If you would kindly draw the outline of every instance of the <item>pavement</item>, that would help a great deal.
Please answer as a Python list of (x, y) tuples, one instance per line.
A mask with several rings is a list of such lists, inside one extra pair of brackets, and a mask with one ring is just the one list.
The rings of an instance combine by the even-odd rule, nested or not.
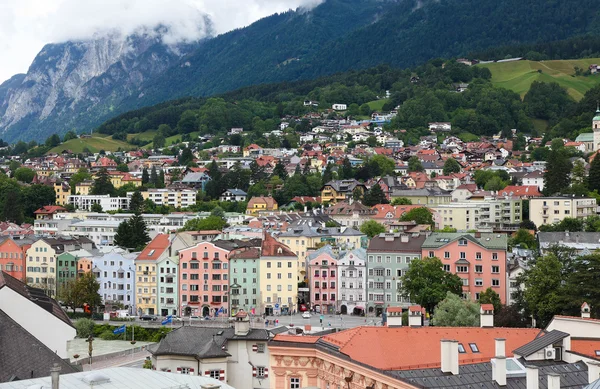
[(144, 361), (146, 357), (150, 357), (150, 353), (144, 350), (139, 352), (111, 358), (106, 360), (100, 361), (95, 362), (90, 365), (85, 363), (83, 366), (83, 371), (90, 371), (114, 367), (129, 367), (142, 368)]
[[(103, 340), (96, 337), (93, 342), (93, 356), (98, 356), (115, 353), (118, 353), (154, 344), (151, 342), (140, 342), (136, 341), (135, 345), (131, 345), (130, 341), (116, 340)], [(67, 351), (72, 362), (77, 360), (72, 356), (78, 354), (81, 359), (88, 356), (89, 345), (86, 339), (77, 338), (68, 342)]]
[[(267, 328), (277, 327), (277, 326), (294, 324), (294, 326), (300, 326), (311, 325), (314, 330), (332, 328), (352, 328), (363, 325), (381, 325), (381, 317), (345, 315), (322, 314), (323, 319), (321, 323), (321, 314), (318, 313), (312, 314), (310, 318), (303, 318), (301, 313), (289, 316), (268, 316), (267, 318), (270, 322)], [(278, 320), (278, 324), (271, 324), (274, 320)]]

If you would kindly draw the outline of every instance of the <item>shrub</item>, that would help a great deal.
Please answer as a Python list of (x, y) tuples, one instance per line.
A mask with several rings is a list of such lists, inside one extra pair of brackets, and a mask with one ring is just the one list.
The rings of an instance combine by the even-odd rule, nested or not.
[(104, 340), (111, 340), (122, 339), (122, 334), (115, 335), (112, 330), (107, 330), (103, 332), (102, 332), (99, 337)]
[(94, 334), (94, 330), (95, 324), (93, 320), (86, 318), (80, 318), (82, 319), (78, 319), (75, 323), (75, 326), (77, 334), (78, 337), (82, 338), (86, 338), (93, 334)]

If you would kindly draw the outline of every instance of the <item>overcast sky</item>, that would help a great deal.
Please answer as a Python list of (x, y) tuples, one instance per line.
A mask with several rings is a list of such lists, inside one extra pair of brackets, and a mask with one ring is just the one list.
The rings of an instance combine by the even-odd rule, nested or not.
[(144, 27), (153, 27), (159, 24), (169, 25), (171, 32), (167, 39), (171, 41), (194, 40), (202, 35), (201, 15), (206, 14), (210, 15), (217, 33), (222, 33), (232, 29), (245, 26), (265, 16), (301, 6), (311, 7), (324, 0), (0, 0), (0, 83), (18, 73), (25, 73), (35, 56), (46, 43), (56, 43), (74, 39), (86, 39), (98, 32), (117, 29), (127, 34)]

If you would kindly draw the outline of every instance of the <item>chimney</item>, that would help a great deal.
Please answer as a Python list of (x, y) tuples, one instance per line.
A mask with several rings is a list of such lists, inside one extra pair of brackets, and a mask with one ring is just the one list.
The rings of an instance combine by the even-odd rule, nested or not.
[(483, 328), (493, 328), (494, 326), (494, 308), (492, 304), (481, 304), (480, 309), (480, 327)]
[(422, 309), (420, 305), (414, 305), (409, 307), (408, 321), (409, 327), (421, 327), (422, 325)]
[(459, 375), (458, 346), (458, 341), (454, 340), (441, 339), (441, 371), (444, 373), (449, 373), (455, 375)]
[(388, 307), (387, 310), (387, 326), (390, 327), (402, 327), (402, 308), (400, 307)]
[(506, 386), (506, 381), (507, 373), (506, 366), (505, 343), (505, 339), (499, 338), (495, 338), (495, 351), (496, 355), (494, 359), (492, 359), (492, 379), (500, 386)]
[(539, 389), (539, 371), (537, 367), (535, 366), (528, 366), (530, 365), (526, 366), (526, 389)]
[(60, 366), (56, 363), (54, 363), (54, 366), (50, 369), (51, 375), (51, 379), (52, 389), (59, 389), (59, 378), (61, 369)]
[(547, 388), (550, 389), (560, 389), (560, 375), (558, 374), (552, 373), (548, 375), (548, 384)]
[(586, 362), (586, 363), (588, 367), (588, 383), (590, 384), (595, 381), (599, 379), (600, 379), (600, 363), (596, 362)]
[(588, 303), (586, 302), (584, 302), (581, 307), (581, 318), (590, 318), (590, 307)]
[(249, 318), (247, 313), (243, 311), (239, 311), (235, 316), (234, 328), (234, 332), (235, 336), (247, 336), (250, 331), (250, 323)]
[(402, 243), (408, 243), (409, 241), (409, 236), (406, 234), (401, 234), (400, 237)]

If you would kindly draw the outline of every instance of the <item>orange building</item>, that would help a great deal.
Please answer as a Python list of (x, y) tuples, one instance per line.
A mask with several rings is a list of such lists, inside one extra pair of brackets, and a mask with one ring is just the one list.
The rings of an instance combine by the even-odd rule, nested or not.
[(13, 277), (24, 282), (26, 279), (25, 260), (27, 251), (31, 246), (31, 242), (28, 240), (14, 240), (9, 237), (2, 237), (3, 240), (0, 243), (0, 271), (4, 271)]

